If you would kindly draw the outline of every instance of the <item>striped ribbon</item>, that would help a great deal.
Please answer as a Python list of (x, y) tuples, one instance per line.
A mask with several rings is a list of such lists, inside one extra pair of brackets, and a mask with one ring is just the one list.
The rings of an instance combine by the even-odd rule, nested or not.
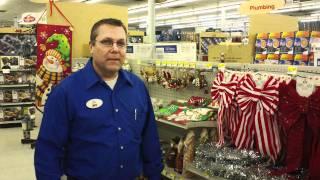
[(278, 126), (277, 122), (274, 115), (276, 110), (279, 99), (278, 98), (278, 81), (274, 77), (270, 76), (261, 89), (257, 88), (251, 74), (247, 74), (244, 80), (239, 87), (236, 98), (240, 109), (240, 120), (237, 129), (236, 137), (235, 142), (236, 147), (240, 149), (244, 148), (247, 149), (252, 149), (254, 145), (257, 150), (263, 155), (268, 155), (274, 162), (277, 157), (280, 151), (281, 146), (280, 142)]
[(235, 119), (231, 119), (229, 112), (232, 111), (231, 105), (233, 107), (232, 103), (235, 97), (238, 82), (237, 79), (237, 75), (233, 74), (229, 82), (224, 82), (224, 74), (223, 72), (219, 72), (216, 77), (211, 88), (211, 96), (212, 100), (217, 102), (219, 103), (218, 118), (218, 130), (219, 140), (217, 144), (218, 148), (224, 144), (224, 133), (223, 124), (225, 120), (226, 122), (226, 128), (228, 132), (230, 126), (235, 126), (231, 122), (235, 121)]

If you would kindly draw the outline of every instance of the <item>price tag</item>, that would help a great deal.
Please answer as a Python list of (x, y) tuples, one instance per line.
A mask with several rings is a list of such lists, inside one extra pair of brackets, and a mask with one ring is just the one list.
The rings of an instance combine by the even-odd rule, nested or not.
[(213, 63), (207, 63), (206, 66), (207, 69), (212, 69), (213, 65)]
[(156, 60), (156, 66), (161, 66), (161, 61), (160, 60)]
[(25, 59), (20, 59), (19, 64), (21, 66), (25, 66)]
[(4, 81), (4, 76), (2, 75), (0, 75), (0, 83), (3, 83)]
[(226, 65), (224, 63), (220, 63), (219, 65), (218, 63), (218, 70), (223, 71), (225, 70)]
[(4, 117), (4, 113), (2, 109), (0, 109), (0, 119), (3, 119)]
[(4, 96), (3, 91), (0, 91), (0, 101), (3, 101), (4, 100)]
[(23, 81), (22, 77), (19, 77), (18, 79), (18, 83), (22, 83)]
[(12, 90), (12, 98), (13, 100), (17, 100), (18, 98), (18, 92), (16, 90)]
[(190, 66), (189, 64), (190, 68), (196, 68), (196, 62), (190, 62)]
[(2, 69), (3, 74), (10, 74), (10, 69)]
[(294, 75), (296, 75), (298, 70), (297, 71), (297, 67), (295, 66), (288, 66), (288, 70), (287, 74)]

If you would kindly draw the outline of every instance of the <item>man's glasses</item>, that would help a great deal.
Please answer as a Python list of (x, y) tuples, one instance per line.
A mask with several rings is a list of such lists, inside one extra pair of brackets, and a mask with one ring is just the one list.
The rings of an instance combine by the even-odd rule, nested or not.
[(126, 46), (126, 42), (123, 40), (114, 41), (113, 39), (104, 39), (100, 41), (95, 40), (95, 41), (100, 43), (103, 46), (108, 48), (112, 48), (114, 45), (115, 43), (116, 45), (119, 49), (124, 49)]

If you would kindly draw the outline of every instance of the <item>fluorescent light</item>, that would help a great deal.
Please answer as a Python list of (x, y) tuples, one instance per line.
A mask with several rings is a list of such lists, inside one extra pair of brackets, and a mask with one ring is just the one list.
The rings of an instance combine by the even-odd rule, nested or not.
[[(165, 8), (181, 5), (183, 5), (187, 3), (196, 2), (201, 0), (170, 0), (172, 1), (167, 1), (163, 3), (158, 4), (157, 3), (155, 7), (156, 9)], [(135, 6), (135, 7), (128, 8), (128, 14), (133, 14), (141, 12), (146, 12), (148, 10), (148, 6), (146, 5), (139, 6)], [(238, 7), (233, 7), (232, 9), (238, 8), (243, 1), (244, 0), (233, 3), (228, 3), (222, 4), (218, 6), (211, 7), (212, 8), (232, 6), (234, 6), (238, 5)], [(208, 7), (205, 9), (210, 9), (210, 7)]]
[[(200, 0), (170, 0), (163, 3), (160, 3), (155, 5), (155, 9), (166, 8), (175, 6), (184, 5), (184, 4), (198, 1), (202, 1)], [(128, 9), (128, 14), (133, 14), (141, 12), (146, 12), (148, 9), (148, 5), (146, 4), (144, 5), (137, 6), (129, 8)]]
[(8, 0), (0, 0), (0, 5), (4, 5), (7, 1)]
[(91, 0), (84, 2), (87, 4), (91, 4), (96, 3), (103, 2), (103, 0)]
[(319, 9), (320, 7), (320, 5), (317, 3), (300, 3), (302, 4), (291, 6), (290, 6), (276, 10), (272, 11), (272, 13), (283, 13), (290, 12), (303, 11), (308, 10)]
[[(156, 20), (163, 20), (177, 18), (191, 16), (195, 16), (205, 14), (211, 14), (216, 12), (230, 10), (234, 9), (238, 9), (240, 6), (238, 1), (237, 3), (233, 3), (225, 4), (218, 6), (212, 7), (198, 8), (189, 10), (179, 11), (175, 13), (172, 13), (160, 14), (156, 16)], [(131, 24), (145, 22), (147, 21), (147, 17), (145, 16), (141, 17), (135, 18), (130, 18), (128, 22)]]

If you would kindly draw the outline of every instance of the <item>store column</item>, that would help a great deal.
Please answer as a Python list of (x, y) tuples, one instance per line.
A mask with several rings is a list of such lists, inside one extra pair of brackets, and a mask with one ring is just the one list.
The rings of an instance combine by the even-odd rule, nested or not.
[(156, 57), (155, 56), (155, 44), (156, 40), (155, 35), (155, 0), (148, 0), (148, 14), (147, 27), (148, 43), (152, 44), (153, 49), (152, 52), (152, 58)]

